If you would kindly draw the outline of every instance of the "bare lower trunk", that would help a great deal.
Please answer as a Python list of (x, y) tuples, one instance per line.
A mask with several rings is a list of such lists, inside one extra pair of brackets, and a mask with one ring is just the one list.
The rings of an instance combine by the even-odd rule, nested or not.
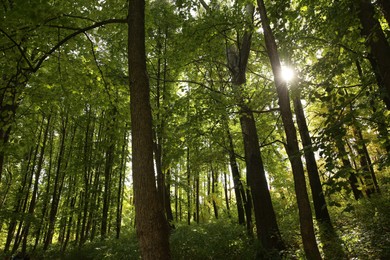
[(158, 196), (154, 174), (152, 122), (151, 108), (150, 105), (149, 81), (147, 76), (145, 48), (145, 29), (144, 12), (145, 4), (144, 0), (129, 0), (128, 29), (128, 52), (130, 87), (131, 119), (132, 139), (132, 149), (133, 183), (136, 218), (136, 228), (141, 250), (141, 257), (146, 260), (163, 259), (170, 259), (169, 238), (169, 228), (165, 216), (164, 211)]

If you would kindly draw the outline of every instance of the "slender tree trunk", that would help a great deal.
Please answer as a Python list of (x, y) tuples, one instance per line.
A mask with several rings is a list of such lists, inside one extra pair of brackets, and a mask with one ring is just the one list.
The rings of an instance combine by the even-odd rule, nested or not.
[(187, 149), (187, 224), (190, 225), (191, 223), (191, 185), (191, 174), (190, 169), (191, 171), (190, 164), (190, 151), (188, 146)]
[(296, 131), (293, 121), (288, 90), (286, 84), (281, 77), (281, 66), (275, 39), (271, 30), (265, 7), (263, 0), (257, 0), (259, 8), (264, 34), (267, 51), (270, 60), (275, 82), (278, 97), (282, 120), (287, 140), (287, 152), (292, 168), (299, 212), (301, 234), (306, 256), (309, 259), (321, 259), (321, 257), (317, 244), (314, 231), (312, 215), (307, 191), (303, 165), (301, 161)]
[[(379, 134), (379, 139), (384, 141), (382, 143), (382, 146), (386, 149), (387, 153), (390, 153), (390, 143), (389, 134), (387, 129), (387, 125), (385, 121), (382, 113), (377, 113), (378, 109), (377, 98), (378, 94), (374, 94), (376, 95), (371, 95), (370, 105), (371, 105), (374, 115), (375, 113), (379, 114), (375, 117), (375, 122), (376, 122)], [(380, 89), (384, 89), (384, 88), (381, 77), (378, 71), (377, 65), (374, 59), (371, 57), (369, 60), (372, 67), (377, 80), (378, 86)], [(355, 63), (357, 70), (358, 74), (362, 83), (364, 83), (365, 82), (362, 68), (358, 59)]]
[(72, 150), (72, 145), (74, 140), (76, 129), (77, 129), (75, 125), (71, 134), (69, 143), (71, 144), (67, 155), (65, 154), (66, 150), (65, 140), (68, 134), (68, 123), (69, 119), (67, 113), (63, 119), (61, 133), (61, 139), (57, 161), (56, 173), (55, 176), (53, 192), (50, 211), (49, 218), (49, 224), (48, 229), (43, 248), (45, 251), (51, 245), (55, 230), (55, 224), (57, 217), (58, 209), (59, 205), (65, 178), (65, 174), (68, 164), (69, 160)]
[(150, 103), (149, 82), (147, 75), (145, 47), (145, 29), (144, 12), (145, 4), (144, 0), (129, 0), (129, 5), (128, 24), (129, 28), (128, 33), (128, 52), (130, 87), (131, 119), (132, 139), (132, 148), (133, 182), (134, 195), (136, 215), (136, 228), (141, 250), (141, 257), (146, 260), (163, 259), (170, 259), (169, 236), (169, 228), (164, 213), (163, 208), (158, 197), (155, 181), (154, 172), (153, 149), (152, 119)]
[[(359, 158), (360, 166), (361, 177), (363, 181), (364, 186), (363, 190), (369, 198), (372, 194), (379, 191), (379, 187), (376, 178), (375, 174), (369, 154), (366, 145), (364, 138), (363, 140), (363, 135), (358, 125), (358, 122), (354, 122), (353, 131), (356, 138), (356, 141), (353, 146), (354, 149), (357, 153)], [(352, 110), (352, 105), (351, 108)]]
[[(1, 86), (0, 91), (0, 142), (1, 146), (0, 151), (0, 182), (1, 182), (3, 174), (4, 165), (6, 156), (5, 149), (6, 148), (11, 134), (12, 126), (14, 122), (16, 111), (19, 105), (18, 99), (21, 89), (23, 89), (27, 82), (29, 77), (30, 76), (21, 70), (22, 64), (21, 59), (15, 63), (16, 69), (14, 75), (8, 77), (1, 72), (0, 81)], [(11, 59), (11, 65), (10, 66), (14, 65)]]
[(164, 192), (165, 200), (164, 198), (165, 203), (164, 203), (166, 215), (167, 215), (167, 219), (169, 223), (170, 228), (174, 230), (175, 226), (173, 223), (174, 218), (171, 206), (171, 196), (170, 192), (171, 188), (171, 171), (169, 168), (165, 174), (166, 175), (165, 182), (165, 194)]
[(233, 143), (233, 139), (230, 132), (227, 122), (225, 127), (227, 132), (227, 136), (229, 144), (229, 161), (233, 179), (236, 201), (238, 216), (238, 221), (240, 225), (244, 225), (246, 223), (245, 220), (244, 203), (245, 197), (245, 193), (243, 185), (241, 181), (240, 173), (237, 164), (235, 151)]
[(214, 212), (215, 218), (218, 219), (218, 208), (215, 199), (217, 196), (216, 186), (218, 182), (218, 174), (214, 169), (212, 163), (211, 164), (211, 187), (212, 201)]
[[(249, 209), (253, 202), (257, 231), (257, 238), (261, 241), (262, 247), (265, 251), (257, 252), (263, 257), (267, 257), (268, 254), (273, 254), (273, 251), (280, 251), (285, 248), (279, 230), (269, 191), (262, 160), (256, 126), (252, 111), (244, 101), (240, 92), (238, 101), (240, 109), (239, 114), (242, 134), (244, 142), (245, 160), (246, 164), (247, 184), (250, 191), (247, 195), (247, 203), (246, 207), (247, 215), (247, 222), (251, 220)], [(227, 50), (228, 66), (232, 74), (232, 82), (237, 92), (237, 90), (246, 83), (246, 69), (250, 53), (251, 39), (251, 34), (246, 31), (238, 48), (238, 52), (233, 46)], [(247, 227), (250, 228), (251, 223), (248, 223)]]
[(35, 234), (35, 241), (33, 250), (34, 252), (39, 243), (42, 234), (44, 229), (44, 224), (46, 223), (47, 219), (47, 210), (49, 202), (50, 193), (51, 181), (51, 176), (53, 161), (54, 135), (54, 131), (52, 128), (49, 135), (49, 142), (50, 146), (49, 155), (49, 164), (47, 168), (46, 178), (45, 182), (46, 186), (43, 199), (43, 204), (41, 214), (41, 219), (38, 225), (38, 228)]
[(200, 222), (199, 215), (200, 217), (200, 195), (199, 191), (200, 185), (199, 173), (197, 172), (194, 177), (194, 191), (195, 189), (194, 196), (194, 200), (195, 208), (194, 215), (194, 219), (198, 225)]
[(23, 168), (22, 166), (21, 172), (25, 172), (23, 179), (21, 183), (21, 187), (19, 188), (16, 196), (17, 200), (16, 204), (15, 204), (13, 212), (15, 215), (12, 217), (8, 226), (8, 231), (6, 241), (4, 248), (4, 252), (8, 254), (13, 239), (17, 240), (17, 235), (15, 235), (15, 231), (18, 223), (16, 218), (16, 214), (19, 214), (24, 213), (23, 207), (24, 201), (23, 199), (25, 195), (28, 180), (29, 176), (29, 171), (33, 149), (31, 149), (27, 156), (28, 156), (27, 161), (27, 163), (23, 163)]
[(302, 105), (299, 92), (294, 95), (294, 108), (297, 122), (302, 142), (304, 153), (309, 179), (312, 195), (316, 218), (319, 223), (319, 230), (325, 258), (345, 259), (346, 257), (342, 247), (342, 243), (339, 238), (333, 227), (328, 210), (323, 192), (319, 174), (315, 157), (312, 143)]
[[(28, 178), (27, 185), (23, 184), (26, 188), (24, 192), (25, 197), (23, 201), (23, 208), (21, 213), (29, 213), (31, 207), (27, 210), (30, 194), (31, 188), (33, 184), (35, 169), (37, 166), (37, 160), (40, 149), (40, 143), (44, 129), (44, 118), (43, 116), (41, 124), (39, 128), (39, 133), (37, 137), (37, 142), (32, 160), (28, 163), (29, 167), (27, 167), (29, 174)], [(16, 235), (15, 236), (15, 240), (12, 251), (13, 253), (16, 252), (20, 244), (23, 240), (25, 236), (24, 232), (28, 231), (30, 218), (23, 218), (19, 223)], [(25, 253), (25, 247), (22, 248), (23, 253)], [(30, 200), (34, 203), (35, 197)], [(32, 206), (35, 207), (35, 205)]]
[[(247, 226), (249, 234), (251, 235), (251, 223), (250, 208), (253, 202), (257, 231), (257, 238), (261, 241), (262, 247), (265, 251), (257, 252), (263, 257), (267, 257), (268, 254), (273, 254), (273, 251), (281, 251), (285, 247), (280, 234), (268, 187), (261, 155), (260, 148), (255, 121), (251, 109), (244, 102), (240, 92), (238, 103), (239, 103), (240, 111), (239, 110), (241, 128), (244, 142), (245, 157), (247, 177), (247, 184), (250, 192), (247, 192), (247, 201), (246, 205), (247, 219)], [(246, 81), (246, 69), (250, 52), (251, 40), (251, 34), (246, 31), (238, 48), (238, 52), (233, 46), (227, 49), (228, 66), (232, 74), (232, 81), (233, 85), (237, 91)]]
[(111, 186), (112, 170), (114, 162), (115, 142), (115, 136), (114, 138), (115, 133), (117, 110), (114, 106), (109, 113), (109, 120), (107, 129), (106, 129), (108, 137), (107, 136), (108, 141), (108, 145), (105, 155), (104, 180), (103, 206), (101, 226), (101, 237), (102, 239), (106, 238), (108, 230), (109, 216), (110, 201), (111, 193)]
[(174, 198), (175, 215), (175, 219), (177, 223), (179, 219), (179, 196), (180, 194), (178, 184), (179, 179), (178, 179), (177, 175), (175, 175), (175, 179), (174, 192)]
[[(87, 230), (86, 231), (88, 211), (90, 204), (91, 193), (91, 188), (93, 179), (92, 164), (93, 139), (95, 128), (95, 124), (93, 120), (92, 122), (91, 115), (91, 109), (87, 107), (85, 109), (86, 116), (87, 118), (85, 135), (84, 142), (83, 153), (84, 175), (83, 173), (84, 192), (80, 198), (82, 202), (81, 205), (82, 211), (80, 209), (80, 215), (82, 213), (82, 219), (79, 219), (81, 227), (80, 232), (76, 239), (79, 241), (79, 245), (83, 245), (86, 240), (87, 234), (86, 236)], [(99, 137), (100, 131), (98, 135)]]
[(380, 89), (381, 93), (381, 97), (384, 101), (388, 110), (390, 110), (390, 47), (385, 35), (379, 22), (376, 18), (375, 10), (373, 5), (370, 0), (358, 0), (358, 16), (362, 25), (361, 33), (366, 39), (366, 43), (370, 53), (375, 61), (377, 68), (373, 67), (373, 70), (378, 72), (380, 76), (380, 82), (378, 82), (378, 86), (382, 86)]
[(71, 231), (71, 230), (73, 223), (73, 213), (75, 206), (75, 202), (76, 204), (77, 197), (73, 197), (71, 200), (70, 205), (70, 214), (71, 214), (68, 221), (65, 226), (66, 229), (65, 234), (64, 241), (62, 244), (62, 246), (61, 251), (64, 252), (66, 251), (67, 246), (69, 242)]
[(303, 108), (301, 102), (299, 93), (296, 93), (293, 100), (296, 117), (297, 122), (304, 151), (304, 154), (307, 168), (312, 195), (316, 218), (316, 219), (322, 223), (326, 223), (327, 225), (332, 226), (331, 221), (325, 199), (318, 170), (311, 139), (307, 125), (305, 116)]
[(49, 115), (47, 119), (47, 122), (43, 137), (42, 145), (39, 154), (39, 160), (36, 167), (37, 167), (35, 175), (33, 190), (29, 207), (28, 213), (31, 219), (28, 219), (24, 228), (24, 235), (22, 249), (22, 254), (25, 255), (26, 253), (28, 234), (29, 236), (29, 231), (31, 223), (31, 220), (33, 217), (36, 205), (36, 201), (37, 199), (40, 174), (42, 169), (45, 150), (46, 148), (46, 144), (48, 136), (51, 116)]
[(121, 160), (119, 172), (119, 179), (118, 188), (117, 199), (116, 220), (116, 238), (119, 239), (121, 230), (122, 220), (123, 199), (124, 193), (124, 188), (125, 174), (126, 168), (125, 163), (126, 165), (127, 147), (127, 132), (125, 128), (124, 133), (122, 148), (121, 155)]
[(346, 150), (342, 141), (342, 140), (337, 139), (336, 142), (336, 146), (339, 152), (343, 165), (343, 172), (344, 170), (349, 181), (349, 183), (355, 199), (357, 200), (363, 197), (362, 191), (359, 188), (358, 180), (356, 175), (353, 171), (353, 168), (348, 158), (348, 154)]
[(229, 187), (229, 181), (225, 170), (223, 174), (224, 178), (224, 190), (225, 200), (226, 208), (228, 215), (229, 219), (230, 217), (230, 202), (229, 204), (230, 199), (228, 191), (229, 189), (228, 185)]
[(380, 193), (380, 189), (373, 166), (367, 147), (366, 143), (364, 139), (362, 131), (359, 129), (357, 129), (357, 134), (362, 144), (361, 150), (360, 152), (362, 156), (362, 161), (363, 159), (362, 165), (363, 163), (370, 174), (373, 182), (375, 192)]

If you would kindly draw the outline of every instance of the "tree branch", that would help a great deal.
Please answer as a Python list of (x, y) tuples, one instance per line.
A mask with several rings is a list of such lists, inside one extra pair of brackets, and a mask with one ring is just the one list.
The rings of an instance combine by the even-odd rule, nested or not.
[(10, 35), (1, 28), (0, 27), (0, 32), (1, 32), (15, 45), (16, 45), (23, 58), (27, 63), (30, 69), (33, 69), (33, 67), (31, 63), (27, 57), (26, 58), (25, 52), (21, 46), (21, 45), (16, 42)]
[(30, 66), (30, 70), (35, 73), (40, 67), (45, 60), (54, 52), (58, 49), (65, 43), (74, 37), (89, 30), (94, 29), (107, 24), (120, 23), (127, 23), (127, 19), (117, 19), (113, 18), (113, 19), (104, 20), (104, 21), (97, 22), (87, 27), (78, 30), (70, 34), (60, 41), (53, 47), (41, 57), (35, 65), (34, 67)]
[(264, 110), (251, 110), (253, 113), (260, 114), (268, 113), (276, 111), (280, 111), (280, 108), (272, 108), (274, 109)]

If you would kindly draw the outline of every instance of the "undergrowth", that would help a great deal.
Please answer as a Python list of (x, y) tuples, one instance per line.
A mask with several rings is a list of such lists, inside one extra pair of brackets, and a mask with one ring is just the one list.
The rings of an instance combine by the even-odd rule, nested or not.
[[(375, 195), (370, 198), (352, 202), (339, 207), (331, 206), (330, 211), (332, 221), (342, 247), (347, 259), (390, 259), (390, 200), (389, 189), (383, 189), (381, 195)], [(257, 242), (249, 238), (244, 227), (232, 222), (232, 219), (225, 218), (220, 220), (199, 224), (176, 224), (176, 229), (171, 232), (170, 241), (172, 259), (198, 260), (209, 259), (221, 259), (225, 260), (234, 259), (256, 259)], [(139, 251), (135, 231), (132, 230), (122, 234), (120, 239), (110, 238), (103, 240), (96, 239), (95, 241), (87, 243), (81, 247), (70, 243), (66, 251), (62, 253), (58, 246), (52, 245), (47, 252), (39, 249), (29, 256), (33, 259), (95, 260), (106, 259), (125, 260), (140, 259)], [(295, 209), (289, 208), (284, 211), (285, 215), (279, 215), (278, 220), (282, 235), (287, 247), (285, 259), (305, 259), (299, 232), (299, 227)], [(317, 236), (320, 249), (322, 248), (321, 237)]]

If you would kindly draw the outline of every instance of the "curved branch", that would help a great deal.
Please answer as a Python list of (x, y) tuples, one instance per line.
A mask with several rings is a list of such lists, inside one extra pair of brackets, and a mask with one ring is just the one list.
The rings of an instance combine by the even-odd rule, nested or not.
[(110, 19), (98, 22), (84, 28), (78, 30), (70, 34), (60, 41), (53, 47), (41, 57), (35, 65), (34, 67), (30, 66), (32, 72), (36, 72), (40, 67), (45, 60), (54, 52), (58, 49), (65, 43), (74, 37), (85, 32), (99, 27), (107, 24), (120, 23), (127, 23), (127, 19), (118, 19), (112, 18), (114, 19)]
[(25, 52), (22, 48), (21, 45), (16, 42), (10, 35), (1, 28), (0, 27), (0, 32), (2, 32), (16, 47), (17, 45), (17, 47), (23, 58), (27, 63), (30, 69), (33, 69), (33, 67), (31, 63), (27, 57), (26, 58)]

